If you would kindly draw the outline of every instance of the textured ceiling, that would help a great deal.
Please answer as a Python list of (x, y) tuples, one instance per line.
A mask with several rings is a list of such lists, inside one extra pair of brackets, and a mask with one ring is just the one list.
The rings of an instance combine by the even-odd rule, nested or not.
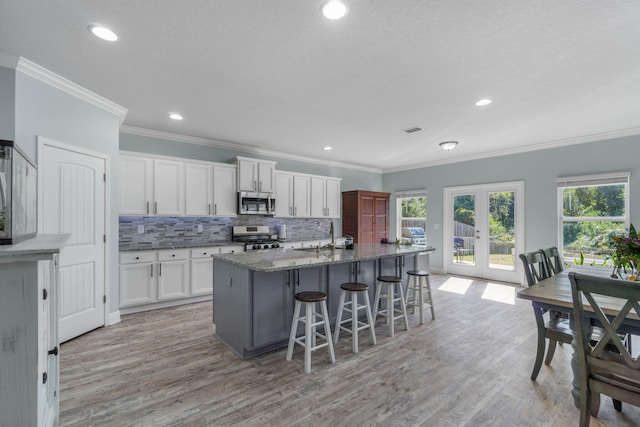
[[(487, 1), (345, 0), (351, 11), (342, 21), (328, 21), (319, 13), (323, 0), (134, 0), (87, 1), (83, 0), (0, 0), (0, 52), (21, 56), (128, 109), (124, 125), (226, 142), (330, 162), (345, 163), (386, 170), (438, 163), (627, 134), (640, 134), (640, 8), (637, 0)], [(107, 25), (120, 36), (114, 44), (94, 38), (86, 29), (91, 22)], [(456, 150), (445, 152), (436, 144), (452, 139), (461, 141)], [(171, 122), (166, 115), (174, 110), (186, 117), (182, 122)], [(473, 104), (482, 97), (493, 98), (493, 104), (480, 108)], [(419, 125), (424, 131), (406, 134), (402, 130)], [(335, 149), (323, 152), (325, 144)]]

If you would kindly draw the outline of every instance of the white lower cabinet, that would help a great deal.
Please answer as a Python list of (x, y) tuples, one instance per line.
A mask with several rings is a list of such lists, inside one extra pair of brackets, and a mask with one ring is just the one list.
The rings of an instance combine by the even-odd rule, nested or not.
[(189, 249), (140, 251), (124, 252), (120, 253), (120, 307), (124, 307), (126, 313), (154, 308), (164, 307), (189, 302), (197, 301), (196, 297), (205, 297), (212, 294), (213, 266), (211, 254), (240, 252), (244, 251), (244, 247), (240, 245), (230, 245)]
[(158, 292), (157, 294), (158, 300), (163, 300), (189, 297), (189, 250), (167, 250), (165, 251), (158, 251), (158, 269), (157, 286)]

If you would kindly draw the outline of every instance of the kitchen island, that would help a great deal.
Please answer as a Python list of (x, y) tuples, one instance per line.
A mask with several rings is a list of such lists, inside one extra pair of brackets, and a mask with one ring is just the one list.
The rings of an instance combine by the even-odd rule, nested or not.
[(321, 291), (327, 294), (327, 301), (331, 325), (335, 323), (341, 283), (355, 281), (368, 284), (371, 302), (375, 291), (375, 280), (378, 275), (402, 275), (406, 271), (415, 268), (418, 255), (426, 257), (420, 268), (428, 268), (428, 257), (434, 247), (416, 246), (401, 246), (390, 244), (355, 244), (353, 249), (284, 249), (213, 255), (214, 270), (213, 279), (213, 321), (216, 326), (216, 336), (241, 358), (248, 358), (269, 351), (286, 346), (288, 342), (293, 311), (295, 293), (305, 291)]

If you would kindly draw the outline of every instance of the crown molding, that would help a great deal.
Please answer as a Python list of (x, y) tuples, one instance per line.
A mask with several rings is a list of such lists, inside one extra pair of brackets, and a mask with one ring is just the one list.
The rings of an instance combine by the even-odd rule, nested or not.
[(254, 155), (274, 157), (303, 162), (366, 172), (379, 174), (384, 171), (381, 169), (347, 163), (327, 161), (276, 151), (262, 149), (246, 145), (210, 139), (154, 130), (127, 125), (123, 125), (119, 128), (121, 133), (165, 140), (206, 146), (237, 151)]
[(490, 153), (484, 153), (473, 155), (459, 157), (452, 159), (422, 163), (393, 168), (384, 169), (381, 173), (388, 173), (405, 171), (429, 167), (444, 165), (507, 155), (518, 154), (534, 151), (586, 143), (600, 141), (617, 138), (640, 135), (640, 128), (632, 128), (621, 130), (564, 139), (551, 141), (524, 147), (494, 151)]
[(15, 69), (33, 78), (67, 93), (106, 111), (118, 117), (120, 126), (122, 124), (126, 115), (128, 110), (115, 103), (92, 92), (87, 89), (60, 76), (22, 57), (19, 57)]

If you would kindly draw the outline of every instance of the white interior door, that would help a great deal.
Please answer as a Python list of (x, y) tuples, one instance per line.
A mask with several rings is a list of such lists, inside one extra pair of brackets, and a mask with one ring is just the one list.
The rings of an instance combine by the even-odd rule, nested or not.
[(105, 241), (105, 186), (106, 158), (74, 151), (72, 147), (39, 138), (40, 147), (39, 156), (39, 197), (40, 233), (71, 234), (68, 245), (61, 251), (59, 262), (60, 267), (59, 282), (59, 339), (63, 342), (101, 326), (105, 325)]
[(519, 266), (516, 255), (524, 250), (524, 184), (520, 182), (512, 182), (475, 186), (445, 188), (445, 243), (445, 266), (448, 273), (519, 283), (520, 281)]

